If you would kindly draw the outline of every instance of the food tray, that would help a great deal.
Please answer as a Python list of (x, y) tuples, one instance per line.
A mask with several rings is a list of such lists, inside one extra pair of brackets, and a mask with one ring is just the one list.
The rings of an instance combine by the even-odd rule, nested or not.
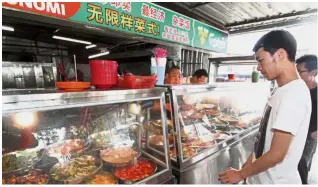
[[(215, 140), (211, 140), (213, 141), (208, 141), (206, 142), (202, 141), (202, 145), (199, 145), (191, 144), (192, 142), (187, 143), (187, 146), (190, 148), (198, 148), (196, 149), (210, 148), (216, 145), (217, 143), (217, 141)], [(204, 145), (205, 144), (207, 145)]]
[(230, 127), (229, 122), (225, 121), (218, 120), (219, 119), (215, 118), (217, 120), (219, 121), (215, 121), (212, 119), (213, 120), (209, 120), (211, 124), (213, 124), (216, 128), (216, 130), (226, 131), (226, 132), (230, 130)]
[[(160, 136), (161, 139), (164, 136), (160, 135), (153, 135), (149, 137), (149, 145), (154, 148), (158, 150), (159, 150), (163, 151), (164, 149), (164, 145), (155, 144), (154, 142), (156, 141), (152, 139), (155, 138), (160, 138), (155, 136)], [(173, 137), (169, 137), (168, 139), (169, 147), (170, 148), (174, 147), (174, 141)], [(168, 136), (174, 136), (172, 135), (168, 134), (170, 135)], [(162, 142), (160, 141), (162, 140), (158, 141), (158, 142)]]
[[(38, 169), (32, 169), (28, 171), (25, 171), (19, 175), (14, 174), (8, 175), (7, 176), (3, 178), (3, 180), (2, 184), (26, 184), (27, 179), (26, 181), (25, 179), (23, 183), (20, 179), (21, 182), (19, 182), (19, 178), (27, 178), (30, 175), (34, 172), (35, 172), (39, 173), (34, 175), (38, 175), (40, 174), (44, 175), (46, 177), (46, 181), (42, 183), (36, 182), (37, 181), (33, 179), (34, 183), (39, 184), (48, 184), (49, 178), (47, 174), (42, 170)], [(14, 183), (9, 183), (11, 182), (7, 181), (11, 179), (11, 177), (15, 179), (16, 182)], [(30, 179), (29, 180), (30, 182)]]
[(23, 151), (19, 151), (7, 153), (2, 155), (2, 158), (7, 155), (13, 155), (13, 154), (19, 157), (23, 156), (23, 153), (28, 152), (36, 152), (37, 156), (35, 157), (29, 158), (27, 166), (16, 169), (11, 171), (5, 172), (2, 171), (2, 175), (4, 176), (11, 175), (21, 175), (31, 168), (33, 168), (36, 163), (40, 161), (43, 157), (44, 153), (44, 150), (40, 150), (39, 148), (34, 148), (32, 149), (28, 149)]
[[(52, 144), (49, 147), (48, 145), (47, 151), (47, 155), (51, 157), (55, 157), (58, 158), (62, 156), (62, 154), (60, 153), (49, 153), (49, 150), (55, 147), (60, 146), (66, 143), (66, 141), (71, 140), (73, 139), (68, 139), (66, 140), (60, 141), (56, 143)], [(74, 156), (78, 156), (78, 155), (86, 150), (90, 147), (91, 143), (91, 141), (87, 140), (81, 140), (84, 142), (84, 146), (83, 149), (82, 149), (75, 151), (70, 152), (70, 155), (74, 157)]]
[[(52, 176), (52, 180), (65, 184), (79, 184), (81, 183), (86, 179), (92, 176), (98, 172), (102, 167), (103, 166), (102, 161), (98, 158), (94, 157), (95, 161), (95, 164), (97, 168), (96, 170), (86, 176), (82, 177), (74, 178), (66, 180), (57, 180), (53, 179), (52, 175), (51, 178)], [(58, 163), (53, 166), (50, 171), (50, 175), (52, 171), (52, 170), (60, 166), (68, 165), (70, 163), (76, 159), (74, 159), (69, 162), (65, 163)], [(90, 155), (83, 155), (86, 156), (92, 156)]]
[(137, 154), (135, 158), (134, 156), (134, 159), (128, 161), (123, 163), (110, 163), (104, 160), (103, 159), (101, 155), (100, 156), (101, 159), (104, 165), (114, 167), (112, 168), (125, 167), (131, 166), (136, 164), (138, 159), (141, 155), (141, 152), (136, 150), (136, 149), (133, 150), (137, 151)]
[(205, 113), (208, 118), (213, 118), (221, 115), (221, 111), (216, 109), (205, 109)]
[[(183, 159), (186, 159), (193, 156), (197, 154), (197, 149), (189, 147), (184, 144), (183, 143), (182, 148), (183, 150), (185, 146), (186, 147), (189, 149), (192, 149), (194, 153), (190, 156), (187, 156), (185, 157), (183, 152)], [(178, 153), (177, 153), (175, 148), (171, 149), (170, 148), (169, 154), (172, 159), (176, 160), (176, 158), (178, 155)]]
[(137, 160), (140, 161), (147, 161), (153, 166), (154, 170), (149, 176), (136, 180), (124, 180), (119, 177), (115, 175), (115, 171), (118, 169), (121, 169), (119, 168), (113, 168), (112, 171), (117, 178), (119, 179), (120, 183), (127, 184), (135, 184), (135, 183), (144, 179), (154, 174), (155, 172), (156, 174), (157, 169), (157, 165), (150, 160), (145, 158), (141, 158)]
[(217, 118), (221, 121), (223, 121), (227, 122), (232, 125), (238, 123), (239, 121), (239, 119), (235, 117), (231, 116), (220, 116)]
[[(102, 132), (95, 133), (90, 135), (88, 138), (91, 143), (93, 148), (97, 150), (99, 149), (108, 148), (109, 148), (110, 145), (111, 147), (111, 140), (110, 138), (112, 134), (110, 131), (100, 131)], [(108, 144), (104, 145), (104, 144), (99, 146), (98, 144), (97, 146), (96, 140), (95, 142), (97, 136), (103, 136), (101, 137), (109, 136), (107, 137), (109, 140)]]
[[(102, 175), (110, 175), (110, 177), (112, 177), (114, 179), (115, 183), (108, 183), (110, 184), (106, 183), (102, 183), (102, 184), (109, 185), (113, 185), (118, 184), (118, 180), (119, 182), (118, 178), (115, 177), (113, 173), (102, 171), (104, 170), (99, 170), (98, 172), (93, 175), (89, 178), (84, 181), (83, 184), (96, 184), (94, 183), (93, 182), (94, 175), (95, 176), (99, 174)], [(98, 183), (97, 185), (99, 185)]]
[[(220, 137), (215, 137), (215, 140), (218, 142), (222, 142), (220, 141), (226, 140), (231, 137), (233, 136), (229, 133), (222, 131), (217, 131), (215, 132), (221, 134)], [(222, 133), (224, 137), (222, 139)], [(227, 138), (224, 138), (225, 137)]]

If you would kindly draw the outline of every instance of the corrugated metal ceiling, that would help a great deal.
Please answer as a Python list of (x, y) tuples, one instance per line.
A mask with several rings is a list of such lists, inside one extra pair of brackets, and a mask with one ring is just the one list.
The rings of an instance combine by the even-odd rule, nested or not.
[(176, 2), (178, 3), (170, 2), (168, 3), (156, 3), (160, 5), (173, 10), (177, 12), (185, 14), (196, 19), (201, 19), (201, 21), (224, 30), (232, 31), (236, 31), (240, 29), (246, 29), (265, 25), (286, 22), (302, 21), (307, 19), (316, 20), (318, 3), (312, 2)]

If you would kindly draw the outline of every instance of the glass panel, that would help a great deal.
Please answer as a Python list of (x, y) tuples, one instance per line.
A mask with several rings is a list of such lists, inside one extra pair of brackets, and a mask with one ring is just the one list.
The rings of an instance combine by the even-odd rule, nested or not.
[[(235, 74), (235, 81), (240, 82), (252, 82), (252, 74), (253, 70), (256, 70), (257, 66), (258, 65), (223, 65), (219, 67), (218, 68), (218, 73), (216, 77), (216, 82), (225, 82), (230, 81), (232, 80), (228, 80), (228, 74)], [(263, 82), (266, 81), (261, 73), (259, 73), (259, 82)]]
[[(193, 91), (189, 94), (177, 95), (177, 101), (180, 115), (179, 119), (181, 143), (182, 149), (182, 161), (186, 161), (196, 155), (198, 155), (209, 149), (213, 148), (222, 143), (231, 139), (236, 135), (243, 133), (248, 129), (252, 128), (260, 122), (263, 110), (265, 106), (270, 89), (269, 85), (264, 84), (264, 86), (235, 88), (231, 89), (217, 89), (212, 91), (200, 92)], [(173, 156), (172, 159), (176, 159)]]
[[(17, 183), (21, 184), (30, 183), (48, 183), (52, 184), (69, 183), (76, 184), (81, 183), (88, 184), (101, 182), (107, 184), (121, 182), (128, 182), (146, 180), (150, 179), (155, 173), (164, 172), (168, 167), (168, 161), (165, 150), (166, 145), (165, 138), (164, 127), (160, 124), (156, 126), (157, 131), (153, 132), (149, 130), (150, 123), (162, 118), (161, 111), (160, 100), (147, 100), (140, 102), (132, 102), (63, 109), (26, 112), (3, 115), (3, 131), (2, 136), (3, 144), (2, 149), (3, 155), (2, 160), (3, 166), (2, 170), (4, 183)], [(153, 151), (147, 144), (148, 140), (153, 141), (155, 136), (158, 141), (154, 143), (158, 146), (160, 151)], [(154, 102), (159, 103), (159, 110), (150, 112)], [(31, 178), (22, 178), (26, 175), (35, 175), (37, 180), (31, 180)], [(101, 176), (105, 176), (103, 180)]]

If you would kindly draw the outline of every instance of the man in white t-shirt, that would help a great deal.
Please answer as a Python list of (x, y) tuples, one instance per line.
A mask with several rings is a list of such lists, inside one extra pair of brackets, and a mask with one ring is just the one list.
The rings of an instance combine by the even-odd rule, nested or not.
[(311, 112), (311, 102), (310, 93), (306, 85), (300, 78), (295, 65), (295, 59), (297, 44), (293, 36), (288, 31), (279, 30), (277, 31), (272, 31), (263, 36), (256, 44), (253, 50), (255, 53), (256, 59), (259, 63), (257, 68), (264, 76), (267, 80), (276, 80), (278, 87), (273, 92), (267, 103), (256, 139), (254, 147), (254, 150), (240, 170), (231, 168), (220, 174), (219, 179), (222, 183), (233, 184), (246, 179), (249, 184), (301, 184), (301, 179), (297, 169), (304, 147), (308, 131)]

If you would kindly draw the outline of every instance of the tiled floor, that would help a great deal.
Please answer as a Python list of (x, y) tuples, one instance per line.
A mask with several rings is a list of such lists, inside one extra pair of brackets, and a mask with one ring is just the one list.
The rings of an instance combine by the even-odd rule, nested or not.
[(318, 183), (317, 184), (318, 177), (317, 179), (318, 175), (317, 177), (318, 171), (318, 157), (317, 152), (316, 152), (313, 159), (310, 172), (309, 171), (308, 184), (312, 184), (313, 186), (313, 184), (317, 185)]

